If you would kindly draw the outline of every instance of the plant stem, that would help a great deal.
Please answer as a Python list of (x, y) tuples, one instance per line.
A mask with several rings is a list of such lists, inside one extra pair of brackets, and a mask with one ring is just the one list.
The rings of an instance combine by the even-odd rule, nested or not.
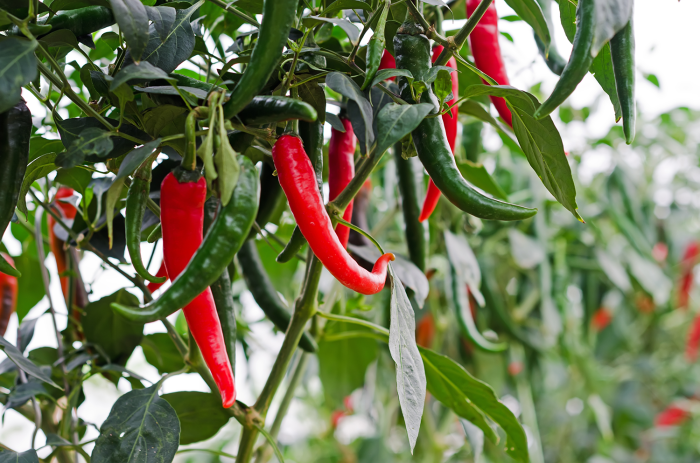
[[(254, 407), (257, 412), (264, 418), (276, 391), (281, 383), (293, 354), (296, 348), (308, 321), (317, 310), (317, 301), (318, 287), (323, 266), (316, 256), (309, 249), (305, 280), (301, 294), (297, 300), (292, 318), (287, 330), (284, 341), (267, 381)], [(253, 450), (259, 431), (253, 428), (244, 428), (239, 447), (237, 463), (248, 463), (252, 456)]]
[(247, 15), (241, 11), (232, 7), (235, 2), (227, 3), (221, 0), (207, 0), (210, 2), (218, 6), (228, 12), (238, 17), (248, 23), (254, 26), (259, 28), (260, 24), (253, 18)]
[(469, 36), (490, 6), (493, 0), (482, 0), (474, 12), (469, 18), (464, 26), (459, 30), (455, 36), (451, 37), (446, 40), (447, 44), (443, 44), (444, 49), (433, 64), (433, 66), (444, 65), (448, 62), (450, 58), (454, 53), (459, 51), (466, 41)]

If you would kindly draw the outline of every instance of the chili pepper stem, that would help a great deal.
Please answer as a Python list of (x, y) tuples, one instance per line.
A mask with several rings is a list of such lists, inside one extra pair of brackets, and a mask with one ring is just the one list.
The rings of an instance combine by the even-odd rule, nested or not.
[(466, 24), (452, 37), (447, 38), (447, 44), (442, 44), (445, 48), (433, 64), (434, 66), (445, 65), (453, 54), (461, 49), (469, 36), (488, 9), (494, 0), (482, 0), (474, 12), (468, 19)]

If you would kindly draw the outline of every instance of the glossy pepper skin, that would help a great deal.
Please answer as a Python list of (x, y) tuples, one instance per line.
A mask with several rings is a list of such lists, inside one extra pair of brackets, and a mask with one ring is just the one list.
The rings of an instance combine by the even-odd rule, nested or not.
[(141, 242), (141, 228), (149, 194), (151, 181), (151, 169), (152, 159), (148, 159), (135, 172), (126, 197), (125, 233), (126, 237), (126, 246), (130, 256), (132, 265), (137, 273), (146, 280), (153, 283), (164, 283), (168, 277), (160, 277), (151, 275), (144, 265), (141, 256), (140, 246)]
[(361, 268), (343, 247), (333, 229), (331, 220), (325, 208), (317, 186), (313, 167), (304, 150), (300, 139), (291, 135), (282, 135), (274, 145), (272, 152), (280, 183), (286, 195), (292, 212), (302, 233), (307, 240), (313, 252), (334, 277), (343, 285), (362, 294), (370, 295), (381, 291), (385, 284), (388, 262), (394, 259), (394, 255), (389, 253), (382, 255), (375, 264), (371, 273)]
[[(14, 213), (28, 163), (29, 145), (32, 125), (31, 114), (24, 100), (20, 98), (19, 102), (12, 108), (0, 114), (0, 163), (1, 167), (0, 172), (0, 239), (8, 227)], [(0, 272), (18, 277), (22, 275), (0, 255)]]
[[(50, 248), (55, 258), (59, 275), (63, 275), (68, 269), (68, 256), (64, 248), (65, 242), (55, 235), (55, 230), (56, 222), (52, 215), (47, 215), (47, 222)], [(77, 209), (71, 204), (60, 200), (72, 197), (75, 191), (68, 187), (62, 186), (59, 187), (55, 196), (54, 208), (59, 215), (66, 219), (73, 220), (77, 213)], [(60, 276), (62, 292), (66, 301), (68, 301), (69, 295), (69, 284), (70, 278), (67, 276)]]
[[(419, 218), (420, 223), (427, 220), (433, 212), (439, 200), (441, 194), (440, 191), (431, 179), (429, 183)], [(443, 125), (444, 123), (448, 143), (454, 156), (458, 127), (458, 106), (454, 106), (450, 112), (442, 115)], [(458, 100), (459, 91), (458, 72), (451, 73), (453, 99), (447, 102), (448, 106), (453, 104)], [(432, 62), (434, 62), (443, 50), (443, 46), (439, 45), (433, 48)], [(455, 58), (451, 57), (447, 64), (449, 68), (457, 69), (457, 64)]]
[(610, 45), (612, 61), (616, 87), (621, 108), (623, 123), (623, 129), (627, 144), (631, 144), (635, 135), (636, 112), (635, 97), (635, 40), (633, 28), (633, 20), (631, 16), (630, 22), (610, 40)]
[(535, 111), (534, 117), (538, 119), (545, 117), (550, 114), (569, 97), (588, 72), (594, 58), (592, 51), (595, 28), (595, 0), (579, 0), (576, 11), (576, 32), (574, 37), (573, 46), (570, 58), (549, 98)]
[[(206, 196), (206, 181), (201, 177), (197, 182), (180, 183), (171, 172), (164, 180), (161, 187), (161, 218), (163, 233), (163, 248), (165, 264), (169, 275), (176, 278), (185, 270), (192, 257), (197, 251), (203, 239), (203, 209)], [(232, 369), (226, 352), (223, 334), (211, 291), (208, 287), (182, 308), (183, 312), (193, 336), (202, 353), (204, 359), (212, 374), (221, 394), (223, 407), (230, 407), (235, 401), (235, 389)], [(197, 277), (189, 275), (190, 280)]]
[[(11, 316), (16, 310), (18, 290), (18, 282), (16, 277), (6, 274), (0, 273), (0, 336), (4, 336)], [(3, 253), (1, 257), (14, 266), (14, 262), (11, 257)]]
[[(257, 211), (259, 188), (257, 172), (251, 161), (244, 156), (240, 162), (241, 169), (238, 183), (228, 204), (221, 208), (209, 231), (199, 247), (191, 250), (192, 258), (182, 258), (185, 269), (179, 277), (173, 273), (167, 257), (165, 258), (168, 275), (172, 278), (176, 276), (171, 286), (156, 300), (144, 306), (134, 308), (112, 303), (112, 308), (131, 320), (147, 323), (166, 317), (186, 305), (215, 282), (222, 272), (230, 263), (251, 230)], [(165, 194), (162, 190), (163, 186), (176, 190), (174, 198), (180, 199), (187, 194), (184, 187), (177, 187), (178, 180), (169, 174), (163, 182), (161, 189), (161, 197)], [(202, 194), (199, 190), (204, 181), (200, 180), (180, 185), (194, 185), (189, 187), (193, 193)], [(190, 236), (189, 232), (178, 232), (176, 227), (172, 237), (176, 242)], [(197, 213), (201, 218), (204, 200), (202, 199)], [(163, 206), (161, 204), (161, 223), (166, 227), (165, 220), (162, 215)], [(180, 218), (176, 217), (169, 223), (177, 225)], [(201, 235), (202, 220), (200, 217), (198, 234)], [(165, 244), (166, 236), (164, 231), (164, 256), (166, 253)], [(186, 210), (192, 210), (194, 206), (188, 206)]]
[(281, 122), (292, 120), (300, 120), (308, 122), (316, 121), (317, 117), (317, 113), (315, 109), (307, 103), (297, 99), (280, 96), (272, 96), (265, 95), (254, 97), (250, 103), (237, 115), (245, 125), (257, 125)]
[[(329, 184), (329, 198), (331, 202), (336, 198), (350, 182), (354, 176), (354, 156), (356, 144), (356, 140), (352, 126), (349, 119), (345, 118), (340, 118), (346, 132), (340, 132), (335, 129), (331, 129), (331, 135), (328, 154), (329, 172), (328, 180)], [(350, 231), (349, 227), (339, 224), (335, 228), (337, 236), (344, 248), (347, 247)], [(351, 201), (345, 210), (343, 215), (343, 219), (350, 222), (352, 218), (353, 202)]]
[[(169, 277), (168, 276), (167, 270), (165, 266), (165, 261), (163, 260), (155, 276), (158, 277), (166, 277), (166, 282)], [(149, 282), (147, 285), (148, 290), (152, 293), (159, 289), (165, 282), (158, 282), (160, 283)]]
[(421, 166), (416, 158), (403, 159), (401, 142), (395, 144), (394, 149), (395, 162), (397, 169), (399, 190), (401, 195), (401, 203), (404, 220), (404, 230), (410, 259), (421, 271), (425, 271), (426, 263), (426, 230), (419, 220), (420, 211), (419, 190), (422, 191), (422, 180), (423, 176), (422, 167), (418, 173), (416, 168)]
[[(510, 85), (503, 60), (499, 43), (498, 16), (494, 2), (492, 3), (469, 37), (470, 47), (476, 67), (491, 77), (500, 85)], [(512, 116), (504, 98), (489, 96), (501, 117), (508, 125), (512, 127)], [(466, 0), (467, 16), (471, 16), (480, 4), (480, 0)]]
[(259, 29), (258, 38), (250, 58), (250, 62), (246, 68), (243, 75), (231, 94), (229, 100), (224, 106), (224, 115), (226, 119), (230, 119), (240, 112), (263, 88), (279, 64), (283, 49), (287, 42), (290, 30), (295, 18), (298, 1), (294, 0), (265, 0), (263, 4), (263, 20)]
[[(522, 220), (535, 215), (536, 210), (499, 201), (482, 195), (470, 187), (459, 171), (449, 146), (443, 123), (441, 118), (425, 118), (412, 133), (413, 141), (419, 158), (440, 191), (458, 208), (479, 218), (498, 220)], [(415, 79), (425, 79), (431, 67), (429, 42), (419, 25), (412, 23), (404, 23), (397, 32), (394, 39), (397, 67), (410, 71)], [(413, 101), (408, 81), (402, 77), (398, 79), (402, 97), (406, 101)], [(422, 93), (421, 101), (431, 103), (437, 108), (437, 100), (430, 89)]]
[[(247, 287), (255, 300), (267, 317), (275, 326), (279, 330), (285, 333), (291, 320), (291, 314), (280, 298), (261, 261), (255, 241), (251, 239), (245, 242), (237, 254), (237, 258)], [(299, 346), (306, 351), (312, 353), (317, 350), (317, 344), (308, 332), (304, 332), (299, 342)]]

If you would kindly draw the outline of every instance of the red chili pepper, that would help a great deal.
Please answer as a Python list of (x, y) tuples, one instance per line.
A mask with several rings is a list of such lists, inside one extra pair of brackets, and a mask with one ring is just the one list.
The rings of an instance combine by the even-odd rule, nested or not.
[(594, 313), (591, 319), (591, 323), (593, 327), (596, 331), (600, 331), (607, 327), (612, 320), (613, 316), (611, 312), (606, 307), (601, 307)]
[[(385, 49), (382, 56), (378, 70), (387, 69), (396, 69), (396, 64), (394, 56), (387, 50)], [(393, 77), (388, 80), (394, 81), (396, 79)]]
[[(492, 3), (469, 37), (471, 51), (477, 68), (490, 76), (500, 85), (510, 85), (501, 53), (499, 42), (498, 17), (496, 10), (495, 3)], [(512, 115), (503, 98), (491, 96), (491, 100), (500, 115), (508, 125), (512, 127)], [(467, 15), (471, 16), (480, 3), (480, 0), (466, 0)]]
[[(18, 290), (18, 282), (16, 277), (4, 273), (0, 273), (0, 336), (4, 336), (11, 316), (16, 310)], [(14, 262), (12, 258), (3, 252), (2, 257), (14, 267)]]
[[(155, 276), (158, 277), (167, 277), (168, 275), (165, 265), (165, 260), (163, 260)], [(164, 283), (159, 283), (149, 282), (147, 286), (148, 290), (152, 293), (159, 289)]]
[[(427, 220), (433, 212), (439, 200), (441, 194), (440, 191), (431, 179), (429, 183), (419, 218), (419, 223)], [(448, 142), (454, 156), (458, 125), (458, 106), (454, 106), (449, 113), (443, 114), (442, 118), (446, 133)], [(458, 76), (457, 72), (451, 72), (453, 98), (446, 104), (451, 105), (457, 101), (459, 89)], [(443, 50), (444, 46), (438, 45), (433, 50), (432, 62), (434, 62)], [(449, 68), (457, 69), (457, 64), (455, 58), (451, 57), (447, 64)]]
[(508, 364), (507, 370), (509, 375), (514, 376), (516, 376), (523, 371), (523, 365), (521, 362), (517, 361), (513, 361)]
[(700, 315), (697, 315), (694, 319), (688, 333), (686, 344), (686, 348), (685, 355), (688, 362), (692, 363), (696, 361), (698, 356), (698, 352), (700, 345)]
[(416, 330), (416, 343), (422, 347), (431, 348), (435, 332), (435, 327), (434, 318), (432, 313), (428, 313), (417, 323)]
[[(161, 220), (163, 239), (163, 253), (168, 276), (173, 280), (184, 270), (203, 240), (204, 205), (206, 197), (206, 181), (202, 177), (196, 182), (179, 182), (171, 172), (164, 179), (161, 186)], [(200, 349), (205, 362), (209, 368), (221, 394), (223, 406), (227, 408), (233, 405), (236, 395), (232, 370), (226, 350), (223, 334), (211, 290), (208, 288), (182, 309), (192, 334)]]
[(681, 407), (677, 405), (670, 405), (656, 416), (655, 421), (655, 427), (663, 427), (676, 426), (682, 424), (689, 416), (688, 411)]
[(692, 288), (694, 279), (693, 268), (700, 254), (700, 247), (698, 242), (693, 241), (687, 245), (680, 264), (681, 266), (681, 280), (679, 284), (678, 295), (678, 308), (686, 308), (688, 305), (690, 292)]
[(313, 167), (303, 148), (302, 142), (298, 137), (290, 135), (282, 135), (273, 147), (272, 154), (280, 184), (287, 197), (291, 210), (302, 233), (307, 240), (313, 252), (334, 277), (343, 285), (360, 293), (368, 295), (377, 293), (384, 287), (388, 262), (395, 259), (392, 253), (383, 254), (375, 264), (371, 273), (361, 268), (345, 249), (333, 229), (331, 221), (319, 192)]
[[(328, 154), (329, 172), (328, 183), (329, 181), (329, 198), (331, 201), (335, 199), (351, 181), (354, 175), (354, 157), (356, 140), (350, 120), (346, 118), (340, 118), (346, 131), (341, 133), (335, 129), (331, 129), (331, 135)], [(337, 224), (335, 229), (337, 236), (345, 249), (347, 246), (349, 237), (350, 229), (343, 225)], [(345, 210), (342, 218), (350, 223), (352, 217), (353, 203), (352, 200)]]
[[(64, 248), (65, 242), (55, 235), (54, 230), (56, 222), (52, 216), (48, 214), (47, 221), (50, 247), (55, 258), (59, 275), (61, 275), (68, 270), (68, 257)], [(77, 214), (77, 210), (72, 204), (59, 200), (72, 197), (74, 194), (74, 190), (68, 187), (60, 186), (55, 197), (54, 210), (65, 219), (73, 220)], [(68, 300), (69, 294), (69, 276), (60, 276), (61, 287), (65, 300)]]

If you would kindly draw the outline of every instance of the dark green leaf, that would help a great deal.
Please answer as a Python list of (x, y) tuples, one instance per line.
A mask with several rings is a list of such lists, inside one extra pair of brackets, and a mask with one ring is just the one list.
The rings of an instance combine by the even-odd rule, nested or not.
[(19, 101), (21, 87), (36, 79), (37, 75), (37, 65), (34, 51), (38, 42), (12, 37), (3, 40), (0, 49), (0, 113), (4, 112), (13, 107)]
[(39, 463), (38, 455), (34, 449), (19, 453), (11, 451), (0, 451), (0, 463)]
[(110, 90), (112, 91), (116, 90), (119, 86), (132, 80), (146, 81), (161, 79), (173, 81), (177, 80), (171, 77), (161, 69), (154, 66), (146, 61), (139, 64), (131, 64), (122, 68), (114, 77), (110, 85)]
[(55, 0), (51, 3), (51, 7), (54, 11), (73, 10), (83, 8), (91, 6), (99, 6), (110, 7), (109, 0)]
[(58, 435), (50, 433), (46, 435), (46, 444), (53, 447), (72, 446), (75, 445), (62, 437)]
[(66, 185), (80, 193), (82, 195), (84, 195), (92, 179), (90, 171), (79, 167), (68, 169), (60, 169), (55, 177), (55, 181), (60, 184)]
[(129, 48), (131, 55), (135, 62), (139, 62), (144, 51), (149, 41), (149, 34), (148, 32), (149, 20), (145, 7), (140, 0), (110, 0), (110, 1), (115, 18)]
[(612, 64), (612, 58), (609, 44), (605, 44), (599, 53), (593, 61), (589, 70), (594, 76), (603, 90), (607, 93), (614, 108), (616, 123), (620, 119), (622, 115)]
[(72, 142), (67, 151), (56, 156), (55, 161), (56, 165), (65, 169), (71, 168), (83, 163), (87, 156), (96, 156), (100, 158), (106, 158), (112, 152), (114, 145), (111, 138), (112, 133), (98, 128), (87, 128), (81, 132), (78, 138)]
[(50, 153), (41, 156), (35, 159), (28, 165), (26, 170), (17, 204), (17, 208), (26, 215), (28, 214), (26, 203), (26, 196), (32, 184), (37, 180), (44, 177), (58, 168), (54, 163), (57, 155), (54, 153)]
[(525, 463), (529, 461), (526, 435), (522, 427), (513, 414), (497, 397), (489, 385), (473, 377), (465, 369), (450, 358), (437, 353), (431, 350), (419, 347), (420, 352), (426, 367), (426, 374), (428, 378), (428, 389), (435, 398), (450, 408), (456, 413), (481, 428), (492, 442), (497, 442), (498, 438), (493, 430), (483, 418), (483, 413), (500, 425), (507, 435), (506, 452), (517, 461)]
[(344, 9), (371, 10), (371, 5), (363, 1), (355, 0), (336, 0), (322, 12), (324, 16), (332, 16), (336, 13)]
[(345, 133), (345, 128), (342, 122), (338, 116), (332, 113), (327, 113), (326, 118), (328, 123), (330, 124), (332, 128), (342, 133)]
[(432, 104), (427, 103), (423, 103), (412, 105), (401, 105), (394, 103), (389, 103), (378, 113), (376, 123), (377, 127), (376, 132), (377, 135), (375, 153), (381, 154), (415, 129), (429, 112), (434, 108)]
[(13, 345), (7, 341), (4, 337), (0, 336), (0, 349), (4, 351), (7, 356), (23, 371), (29, 375), (60, 389), (62, 389), (51, 379), (50, 374), (46, 374), (43, 370), (27, 358)]
[[(96, 128), (107, 132), (107, 128), (96, 119), (89, 117), (76, 118), (66, 119), (57, 123), (58, 130), (63, 144), (66, 148), (70, 147), (73, 142), (81, 136), (83, 130), (90, 128)], [(85, 162), (102, 162), (107, 159), (118, 157), (130, 151), (137, 143), (121, 137), (112, 137), (113, 148), (105, 158), (88, 157)], [(119, 131), (146, 142), (152, 139), (144, 132), (132, 125), (127, 123), (123, 123)], [(106, 118), (109, 123), (116, 127), (120, 123), (117, 120)], [(96, 73), (92, 72), (93, 80)]]
[(135, 90), (139, 92), (154, 94), (170, 95), (175, 96), (180, 96), (178, 89), (186, 96), (192, 96), (194, 100), (189, 100), (191, 104), (196, 104), (198, 99), (205, 99), (209, 93), (205, 90), (188, 86), (179, 86), (177, 90), (171, 86), (154, 86), (152, 87), (136, 87)]
[[(168, 73), (174, 70), (191, 55), (195, 45), (195, 37), (190, 22), (191, 15), (202, 5), (203, 0), (189, 8), (175, 11), (175, 17), (173, 21), (165, 20), (159, 23), (155, 21), (149, 28), (149, 40), (141, 58)], [(134, 60), (128, 51), (125, 60), (125, 65), (133, 64)]]
[(394, 272), (392, 264), (389, 264), (389, 271), (391, 282), (391, 300), (390, 307), (391, 317), (389, 341), (389, 348), (393, 359), (396, 365), (396, 376), (399, 401), (406, 426), (411, 451), (413, 451), (420, 427), (424, 406), (426, 391), (426, 376), (423, 363), (415, 341), (415, 319), (414, 312), (403, 286)]
[(548, 50), (551, 40), (550, 32), (542, 10), (536, 0), (506, 0), (506, 3), (515, 11), (517, 15), (530, 25), (537, 35), (545, 45), (545, 49)]
[(325, 395), (331, 407), (341, 407), (346, 396), (364, 385), (366, 369), (377, 358), (378, 350), (376, 340), (358, 337), (333, 340), (333, 337), (349, 331), (371, 331), (367, 328), (353, 324), (329, 321), (324, 330), (324, 337), (319, 342), (318, 354), (319, 364), (319, 373)]
[(171, 463), (178, 448), (180, 427), (176, 412), (169, 403), (158, 396), (158, 384), (145, 389), (133, 390), (120, 397), (113, 406), (108, 417), (101, 427), (99, 436), (92, 454), (92, 462), (97, 463)]
[(102, 352), (108, 356), (111, 363), (125, 365), (135, 347), (140, 343), (143, 336), (143, 324), (130, 321), (112, 310), (109, 305), (114, 302), (132, 306), (139, 304), (138, 298), (122, 289), (97, 301), (89, 303), (84, 310), (84, 314), (81, 319), (86, 340), (90, 343), (100, 346)]
[(70, 47), (76, 49), (80, 49), (77, 39), (72, 31), (65, 29), (59, 29), (41, 37), (40, 41), (45, 48), (54, 47)]
[(25, 383), (22, 383), (13, 388), (8, 396), (5, 406), (8, 408), (16, 408), (21, 406), (34, 397), (41, 394), (47, 395), (47, 392), (42, 383), (33, 379)]
[(475, 186), (497, 198), (508, 201), (507, 195), (503, 190), (496, 182), (483, 165), (479, 163), (474, 163), (468, 160), (467, 160), (456, 163), (458, 168), (466, 180)]
[(346, 19), (336, 18), (328, 18), (317, 16), (310, 16), (303, 19), (302, 23), (308, 27), (314, 27), (322, 22), (326, 22), (331, 23), (341, 28), (347, 35), (351, 42), (356, 42), (359, 38), (360, 33), (357, 27), (353, 23)]
[(35, 318), (29, 319), (25, 319), (21, 322), (18, 330), (17, 341), (17, 346), (20, 352), (24, 352), (31, 341), (34, 335), (34, 330), (37, 322), (40, 316)]
[(298, 89), (300, 98), (304, 101), (312, 106), (317, 111), (317, 119), (321, 124), (325, 123), (326, 115), (326, 97), (322, 87), (317, 83), (312, 81), (299, 86)]
[(179, 419), (181, 428), (180, 437), (180, 445), (187, 445), (205, 440), (215, 435), (229, 420), (231, 416), (221, 407), (221, 400), (216, 394), (191, 391), (181, 391), (160, 396), (173, 407)]
[(160, 374), (166, 374), (182, 369), (185, 365), (181, 355), (175, 346), (170, 336), (166, 333), (156, 333), (145, 336), (142, 340), (141, 345), (146, 359), (151, 365), (155, 366)]
[(160, 144), (161, 141), (160, 137), (132, 151), (125, 157), (120, 166), (115, 181), (130, 175), (151, 155)]
[[(356, 135), (362, 144), (362, 153), (367, 153), (374, 140), (374, 135), (372, 131), (373, 121), (373, 115), (372, 106), (366, 98), (358, 85), (346, 75), (338, 72), (332, 72), (326, 76), (326, 84), (333, 90), (339, 93), (354, 102), (363, 123), (363, 127), (356, 127), (355, 122), (352, 117), (350, 118)], [(352, 109), (349, 104), (348, 113)]]
[(379, 71), (378, 71), (376, 75), (371, 84), (372, 87), (381, 82), (387, 79), (398, 76), (413, 77), (410, 71), (398, 69), (384, 69)]

